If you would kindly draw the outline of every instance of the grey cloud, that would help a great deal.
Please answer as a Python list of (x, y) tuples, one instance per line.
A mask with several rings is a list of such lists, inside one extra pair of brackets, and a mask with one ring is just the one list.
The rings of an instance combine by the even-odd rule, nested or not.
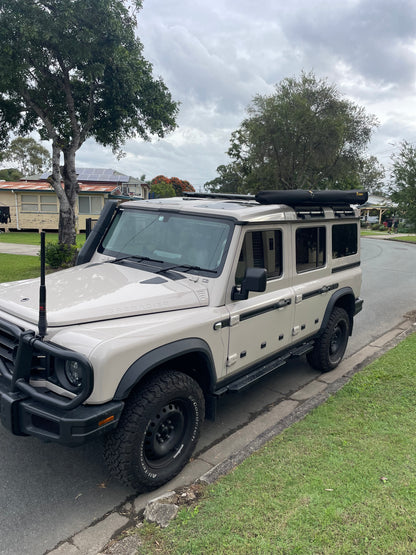
[[(334, 3), (314, 2), (304, 6), (301, 15), (295, 12), (285, 15), (284, 24), (289, 40), (301, 43), (305, 53), (305, 58), (309, 63), (325, 61), (329, 64), (341, 61), (350, 66), (358, 73), (377, 84), (395, 84), (403, 86), (413, 85), (416, 71), (414, 53), (410, 50), (415, 41), (416, 18), (416, 4), (410, 0), (363, 0), (359, 2)], [(323, 9), (326, 5), (328, 9)]]
[(381, 154), (388, 162), (389, 142), (405, 138), (416, 142), (416, 117), (413, 100), (416, 77), (415, 67), (416, 43), (416, 3), (412, 0), (268, 0), (183, 0), (175, 4), (162, 0), (145, 0), (143, 9), (140, 13), (138, 33), (144, 45), (144, 56), (153, 63), (155, 75), (161, 75), (175, 99), (181, 102), (178, 131), (156, 142), (130, 141), (125, 146), (127, 156), (119, 162), (106, 150), (89, 141), (77, 157), (84, 166), (98, 165), (115, 167), (126, 173), (138, 176), (144, 173), (150, 178), (160, 173), (187, 179), (197, 186), (216, 176), (216, 166), (227, 162), (226, 152), (231, 132), (239, 126), (246, 113), (246, 108), (255, 94), (270, 94), (274, 89), (274, 85), (286, 77), (299, 75), (302, 70), (315, 72), (317, 76), (336, 84), (341, 92), (379, 117), (382, 125), (375, 133), (370, 153)]

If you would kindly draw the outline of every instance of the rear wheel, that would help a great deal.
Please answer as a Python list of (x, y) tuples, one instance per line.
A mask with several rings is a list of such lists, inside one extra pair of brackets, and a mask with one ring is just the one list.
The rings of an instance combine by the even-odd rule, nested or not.
[(198, 384), (189, 376), (173, 370), (169, 370), (155, 376), (136, 391), (126, 404), (118, 428), (107, 437), (105, 449), (105, 457), (111, 473), (126, 485), (134, 487), (138, 491), (146, 491), (160, 486), (178, 474), (188, 461), (196, 445), (199, 436), (205, 408), (203, 394)]
[(342, 308), (336, 307), (331, 314), (326, 328), (321, 336), (316, 340), (314, 348), (307, 356), (310, 365), (318, 371), (327, 372), (335, 368), (341, 361), (346, 349), (350, 332), (350, 321), (347, 312)]

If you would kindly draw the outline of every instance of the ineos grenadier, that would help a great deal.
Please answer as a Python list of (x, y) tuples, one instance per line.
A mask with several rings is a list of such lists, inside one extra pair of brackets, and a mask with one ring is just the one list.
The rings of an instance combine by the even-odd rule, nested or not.
[[(79, 255), (76, 266), (46, 276), (46, 296), (38, 279), (0, 284), (0, 395), (2, 423), (11, 433), (74, 446), (101, 435), (105, 436), (105, 458), (114, 476), (139, 491), (156, 488), (177, 475), (189, 459), (196, 445), (204, 418), (214, 418), (218, 396), (239, 392), (295, 357), (305, 355), (314, 368), (326, 373), (337, 366), (343, 357), (353, 326), (353, 318), (361, 309), (360, 289), (361, 279), (358, 205), (366, 201), (367, 193), (359, 191), (262, 191), (255, 196), (195, 193), (185, 197), (116, 203), (109, 201)], [(39, 319), (39, 295), (46, 304)]]

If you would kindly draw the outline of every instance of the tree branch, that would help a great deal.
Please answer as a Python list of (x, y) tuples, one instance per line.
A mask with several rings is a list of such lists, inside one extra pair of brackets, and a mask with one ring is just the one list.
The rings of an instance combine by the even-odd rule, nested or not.
[(94, 118), (95, 107), (94, 106), (94, 94), (96, 90), (96, 87), (92, 81), (90, 84), (89, 99), (89, 103), (88, 110), (87, 119), (80, 133), (80, 147), (84, 143), (93, 124)]
[(22, 98), (23, 98), (28, 108), (32, 109), (38, 116), (44, 124), (48, 132), (49, 137), (51, 140), (55, 140), (59, 137), (52, 123), (40, 106), (33, 101), (27, 89), (23, 88), (21, 91)]
[(76, 115), (75, 105), (71, 90), (71, 86), (69, 72), (68, 68), (65, 65), (61, 56), (57, 53), (57, 60), (62, 72), (63, 78), (65, 96), (67, 101), (68, 113), (70, 119), (73, 132), (72, 140), (71, 142), (75, 149), (76, 150), (80, 147), (80, 130)]

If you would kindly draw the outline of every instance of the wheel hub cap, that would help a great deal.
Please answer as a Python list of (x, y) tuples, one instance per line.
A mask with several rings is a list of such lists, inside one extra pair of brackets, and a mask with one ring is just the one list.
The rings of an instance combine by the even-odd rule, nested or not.
[(171, 403), (165, 406), (159, 411), (154, 416), (150, 421), (146, 432), (145, 449), (146, 458), (151, 461), (157, 461), (168, 455), (178, 447), (183, 437), (185, 426), (183, 413), (179, 405)]

